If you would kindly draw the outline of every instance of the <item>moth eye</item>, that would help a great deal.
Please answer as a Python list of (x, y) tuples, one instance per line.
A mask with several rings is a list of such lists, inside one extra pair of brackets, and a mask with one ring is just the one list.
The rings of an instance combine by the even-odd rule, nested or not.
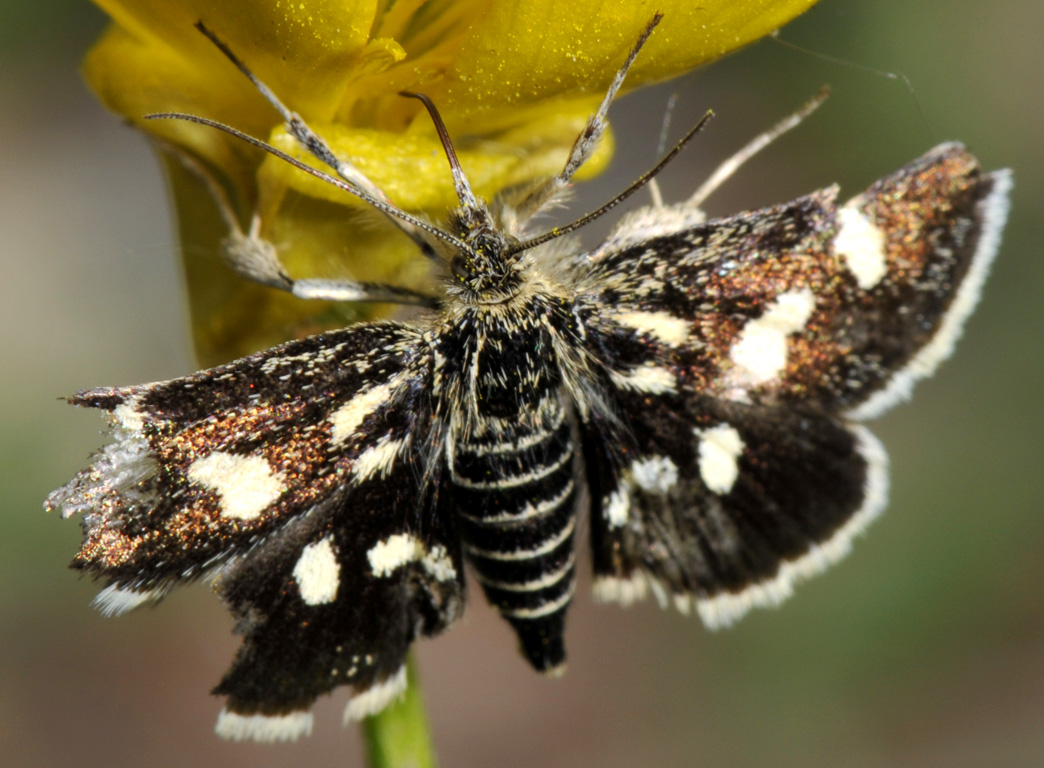
[(470, 268), (468, 256), (463, 253), (459, 253), (452, 259), (450, 267), (452, 273), (459, 281), (464, 282), (471, 278), (474, 271)]

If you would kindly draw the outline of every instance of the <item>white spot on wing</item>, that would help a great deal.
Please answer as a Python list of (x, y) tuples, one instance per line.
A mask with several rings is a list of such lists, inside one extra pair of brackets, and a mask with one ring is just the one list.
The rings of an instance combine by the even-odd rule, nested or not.
[(331, 443), (335, 445), (341, 444), (352, 436), (368, 415), (381, 405), (388, 401), (392, 393), (392, 383), (373, 387), (355, 396), (335, 411), (329, 418), (332, 424)]
[(606, 518), (610, 528), (618, 528), (624, 526), (629, 519), (630, 505), (629, 495), (626, 489), (620, 487), (610, 495), (603, 505)]
[(236, 741), (253, 740), (266, 743), (292, 741), (311, 734), (313, 721), (311, 712), (294, 712), (286, 715), (268, 716), (258, 714), (244, 715), (224, 710), (219, 715), (215, 729), (216, 734), (222, 738)]
[(139, 408), (139, 397), (132, 397), (115, 408), (112, 413), (114, 417), (122, 428), (133, 432), (142, 429), (144, 422), (144, 415)]
[(306, 545), (292, 572), (302, 599), (306, 604), (314, 606), (333, 602), (336, 598), (340, 582), (340, 565), (337, 560), (332, 544), (332, 537), (328, 536), (317, 543)]
[(754, 386), (771, 380), (782, 374), (786, 366), (788, 349), (787, 336), (803, 329), (815, 309), (815, 296), (809, 288), (781, 293), (762, 316), (747, 323), (731, 351), (731, 360), (743, 371), (742, 383)]
[(621, 325), (634, 331), (657, 339), (666, 344), (674, 346), (684, 345), (689, 339), (689, 323), (683, 319), (674, 316), (666, 312), (653, 312), (632, 310), (612, 313), (612, 319)]
[(187, 475), (189, 480), (217, 493), (220, 500), (221, 514), (226, 517), (245, 520), (255, 519), (280, 496), (283, 486), (281, 474), (274, 472), (266, 460), (258, 456), (244, 456), (216, 451), (191, 463)]
[(373, 686), (364, 692), (352, 697), (347, 704), (344, 714), (344, 724), (360, 720), (377, 713), (403, 695), (407, 687), (407, 675), (405, 666), (384, 681)]
[(929, 343), (916, 354), (905, 368), (894, 374), (885, 389), (878, 391), (866, 401), (846, 414), (849, 419), (862, 420), (876, 417), (898, 402), (908, 399), (916, 382), (931, 375), (940, 364), (952, 354), (954, 347), (962, 332), (964, 323), (979, 301), (982, 287), (1000, 245), (1001, 235), (1008, 213), (1010, 204), (1008, 196), (1012, 185), (1011, 171), (1003, 170), (991, 173), (994, 185), (992, 192), (981, 204), (982, 219), (980, 240), (968, 271), (939, 327)]
[(413, 562), (419, 562), (426, 572), (438, 581), (451, 581), (457, 579), (457, 573), (451, 557), (443, 545), (435, 545), (429, 552), (421, 540), (411, 534), (395, 534), (378, 543), (366, 553), (374, 577), (388, 577), (397, 569)]
[(888, 460), (883, 446), (869, 431), (860, 426), (849, 427), (856, 436), (859, 450), (867, 464), (867, 476), (862, 507), (827, 541), (812, 544), (807, 552), (796, 560), (782, 563), (773, 578), (751, 586), (740, 592), (696, 600), (696, 607), (706, 626), (712, 630), (732, 624), (754, 607), (775, 607), (790, 597), (798, 583), (818, 574), (847, 555), (854, 537), (862, 532), (883, 510), (887, 502), (888, 488)]
[(698, 464), (701, 477), (708, 489), (721, 496), (730, 492), (739, 474), (738, 459), (746, 448), (738, 432), (728, 424), (723, 423), (705, 430), (694, 430), (700, 439), (698, 447)]
[(678, 468), (669, 457), (661, 456), (653, 456), (648, 458), (637, 460), (630, 465), (634, 481), (637, 485), (647, 491), (664, 493), (671, 489), (678, 481)]
[(367, 553), (372, 572), (375, 577), (381, 577), (388, 576), (397, 569), (411, 562), (421, 560), (425, 554), (425, 547), (419, 539), (410, 534), (397, 534), (391, 536), (375, 545)]
[(854, 276), (859, 287), (864, 290), (871, 289), (880, 282), (887, 272), (884, 232), (870, 221), (857, 207), (859, 198), (838, 210), (838, 230), (833, 243), (835, 252), (843, 258), (848, 269)]
[(618, 387), (648, 394), (657, 394), (672, 393), (677, 390), (676, 376), (668, 369), (650, 363), (624, 372), (610, 370), (610, 377), (614, 384)]
[(404, 444), (404, 440), (398, 440), (383, 436), (375, 445), (360, 453), (352, 466), (352, 471), (360, 481), (364, 481), (376, 474), (385, 475), (391, 468), (400, 450)]
[(436, 545), (421, 560), (422, 565), (429, 574), (439, 581), (446, 582), (456, 580), (457, 574), (453, 562), (444, 546), (440, 545)]

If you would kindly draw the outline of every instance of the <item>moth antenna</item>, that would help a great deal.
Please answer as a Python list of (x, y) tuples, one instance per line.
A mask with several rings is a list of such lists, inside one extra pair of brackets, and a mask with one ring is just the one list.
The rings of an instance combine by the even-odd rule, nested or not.
[(557, 227), (544, 234), (511, 247), (507, 251), (507, 256), (530, 249), (574, 231), (605, 214), (623, 202), (653, 179), (705, 126), (714, 115), (713, 111), (708, 111), (692, 129), (651, 169), (642, 175), (615, 197), (596, 210), (562, 227)]
[(859, 62), (834, 57), (815, 50), (806, 48), (783, 39), (778, 29), (766, 37), (779, 45), (834, 64), (888, 79), (902, 82), (910, 96), (916, 105), (922, 119), (930, 132), (935, 133), (935, 130), (911, 81), (905, 73), (879, 69)]
[(434, 125), (450, 166), (458, 200), (463, 208), (472, 209), (479, 207), (479, 203), (462, 168), (443, 120), (432, 100), (425, 94), (403, 91), (398, 95), (419, 100), (425, 107)]
[(528, 220), (548, 202), (568, 186), (577, 170), (589, 159), (598, 146), (608, 126), (608, 111), (639, 53), (663, 17), (662, 13), (657, 12), (652, 17), (629, 52), (623, 64), (616, 73), (597, 110), (588, 120), (584, 128), (577, 137), (562, 171), (557, 175), (536, 186), (514, 205), (518, 218), (523, 221)]
[(778, 138), (798, 125), (821, 105), (830, 96), (830, 87), (824, 85), (806, 104), (751, 141), (719, 166), (684, 204), (697, 208), (741, 167), (756, 154)]
[[(289, 133), (314, 157), (331, 169), (347, 183), (360, 189), (371, 197), (392, 205), (382, 190), (350, 162), (338, 158), (323, 138), (309, 127), (302, 117), (285, 106), (275, 93), (248, 68), (221, 39), (199, 20), (194, 26), (245, 76), (281, 116)], [(408, 226), (406, 220), (399, 217), (393, 217), (392, 221), (413, 240), (427, 257), (433, 259), (437, 258), (429, 242)]]
[(412, 226), (463, 251), (470, 251), (466, 244), (452, 235), (395, 206), (389, 202), (377, 198), (343, 180), (330, 175), (301, 161), (265, 142), (228, 125), (214, 120), (186, 113), (169, 112), (146, 115), (144, 119), (148, 120), (165, 119), (182, 120), (214, 128), (252, 145), (286, 162), (302, 171), (322, 180), (356, 197), (389, 216)]
[[(656, 154), (662, 154), (666, 149), (669, 129), (674, 110), (678, 99), (678, 92), (672, 93), (667, 102), (661, 126), (661, 131), (657, 145)], [(657, 180), (652, 178), (649, 182), (650, 197), (651, 195), (653, 205), (658, 208), (663, 207), (664, 203), (661, 191)]]

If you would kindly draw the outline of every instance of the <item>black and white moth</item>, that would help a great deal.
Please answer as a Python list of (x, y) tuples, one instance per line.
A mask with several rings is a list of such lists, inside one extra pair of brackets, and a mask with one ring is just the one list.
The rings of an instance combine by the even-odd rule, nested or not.
[(894, 405), (949, 355), (984, 281), (1006, 217), (1010, 172), (985, 173), (960, 144), (943, 144), (839, 206), (835, 186), (774, 207), (707, 222), (699, 207), (709, 187), (680, 205), (645, 207), (625, 217), (602, 245), (587, 253), (555, 232), (533, 237), (528, 222), (565, 189), (604, 133), (607, 109), (655, 20), (638, 41), (558, 176), (487, 204), (473, 195), (437, 117), (461, 203), (440, 229), (400, 211), (259, 84), (303, 144), (342, 179), (304, 167), (388, 213), (441, 269), (431, 297), (383, 286), (290, 279), (269, 244), (234, 227), (229, 260), (245, 276), (308, 298), (399, 301), (429, 306), (415, 321), (364, 323), (290, 343), (166, 383), (82, 391), (70, 401), (109, 413), (116, 440), (45, 504), (67, 516), (82, 514), (85, 541), (72, 566), (107, 583), (96, 603), (108, 615), (161, 598), (177, 584), (208, 576), (235, 615), (245, 642), (215, 693), (228, 698), (216, 729), (222, 737), (285, 740), (310, 732), (313, 700), (342, 685), (352, 688), (346, 721), (377, 712), (404, 690), (406, 650), (418, 636), (438, 634), (462, 615), (466, 568), (517, 633), (524, 656), (539, 671), (553, 673), (564, 667), (564, 619), (574, 591), (577, 519), (588, 515), (597, 600), (627, 604), (652, 593), (661, 604), (697, 612), (710, 628), (731, 624), (753, 607), (778, 605), (800, 581), (846, 555), (852, 540), (885, 506), (888, 482), (885, 449), (860, 422)]

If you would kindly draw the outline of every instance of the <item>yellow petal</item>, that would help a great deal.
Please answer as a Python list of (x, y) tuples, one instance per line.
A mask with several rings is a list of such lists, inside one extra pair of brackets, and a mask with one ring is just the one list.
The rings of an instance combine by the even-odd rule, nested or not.
[[(241, 0), (96, 0), (118, 25), (151, 51), (169, 50), (184, 61), (187, 68), (195, 68), (220, 82), (235, 82), (244, 92), (242, 77), (194, 27), (200, 21), (240, 55), (248, 57), (250, 69), (307, 119), (322, 119), (329, 116), (340, 98), (344, 83), (343, 74), (368, 41), (378, 5), (377, 0), (273, 0), (269, 2), (245, 2)], [(237, 115), (220, 112), (206, 116), (225, 121)], [(145, 73), (138, 71), (127, 72), (128, 79)], [(169, 83), (173, 91), (179, 87), (177, 81)]]
[[(477, 192), (489, 199), (505, 188), (558, 173), (576, 136), (654, 12), (649, 3), (592, 0), (254, 0), (97, 0), (116, 22), (86, 58), (84, 74), (106, 104), (165, 142), (164, 149), (195, 157), (227, 193), (242, 223), (261, 211), (265, 232), (294, 278), (327, 276), (423, 285), (427, 266), (397, 229), (352, 197), (213, 129), (178, 121), (141, 121), (144, 114), (177, 110), (227, 123), (302, 156), (300, 148), (286, 134), (278, 114), (222, 54), (192, 27), (203, 20), (280, 98), (326, 138), (337, 154), (353, 162), (400, 206), (438, 221), (456, 204), (447, 163), (431, 123), (417, 102), (399, 97), (399, 90), (421, 90), (433, 99), (447, 123), (463, 165)], [(319, 308), (265, 288), (247, 285), (220, 262), (220, 241), (227, 232), (205, 185), (176, 162), (168, 162), (178, 213), (199, 353), (207, 364), (296, 335), (370, 315), (381, 307)], [(628, 75), (627, 88), (675, 75), (751, 41), (808, 8), (815, 0), (668, 0), (654, 4), (665, 16)], [(597, 172), (608, 162), (612, 141), (608, 138), (577, 179)]]
[[(258, 159), (255, 151), (213, 129), (179, 121), (143, 121), (146, 115), (159, 112), (185, 112), (226, 123), (253, 135), (265, 137), (280, 117), (235, 67), (194, 26), (200, 21), (249, 61), (250, 69), (276, 92), (284, 102), (309, 120), (321, 120), (335, 112), (354, 62), (374, 55), (366, 43), (376, 6), (375, 0), (300, 0), (266, 3), (142, 0), (127, 3), (114, 0), (96, 0), (115, 21), (89, 52), (84, 63), (84, 76), (106, 106), (130, 120), (147, 132), (184, 149), (202, 159), (235, 189), (251, 190)], [(386, 51), (384, 56), (393, 62), (403, 54)]]
[[(399, 207), (412, 211), (447, 211), (458, 204), (447, 159), (443, 148), (433, 131), (400, 133), (367, 129), (353, 129), (338, 124), (314, 125), (338, 156), (351, 162), (382, 190)], [(474, 191), (484, 199), (492, 199), (500, 190), (559, 172), (565, 164), (571, 144), (587, 122), (587, 112), (562, 115), (500, 135), (497, 141), (457, 148), (457, 154)], [(303, 173), (277, 158), (269, 157), (264, 162), (259, 178), (260, 184), (274, 192), (282, 185), (318, 199), (354, 207), (369, 206), (326, 182)], [(282, 127), (272, 136), (272, 144), (285, 152), (316, 167), (320, 167)], [(589, 176), (605, 167), (611, 153), (611, 144), (608, 140), (582, 170)]]
[[(467, 35), (459, 44), (459, 51), (441, 79), (435, 80), (429, 71), (426, 78), (432, 81), (425, 91), (434, 100), (451, 128), (464, 126), (472, 133), (498, 129), (525, 119), (528, 107), (552, 103), (570, 111), (569, 101), (595, 104), (656, 10), (664, 17), (628, 75), (627, 88), (675, 76), (755, 40), (777, 28), (815, 4), (814, 0), (671, 0), (653, 4), (607, 0), (566, 2), (558, 0), (519, 0), (515, 2), (493, 2), (471, 22)], [(437, 68), (439, 62), (422, 61), (414, 65), (421, 70)]]

